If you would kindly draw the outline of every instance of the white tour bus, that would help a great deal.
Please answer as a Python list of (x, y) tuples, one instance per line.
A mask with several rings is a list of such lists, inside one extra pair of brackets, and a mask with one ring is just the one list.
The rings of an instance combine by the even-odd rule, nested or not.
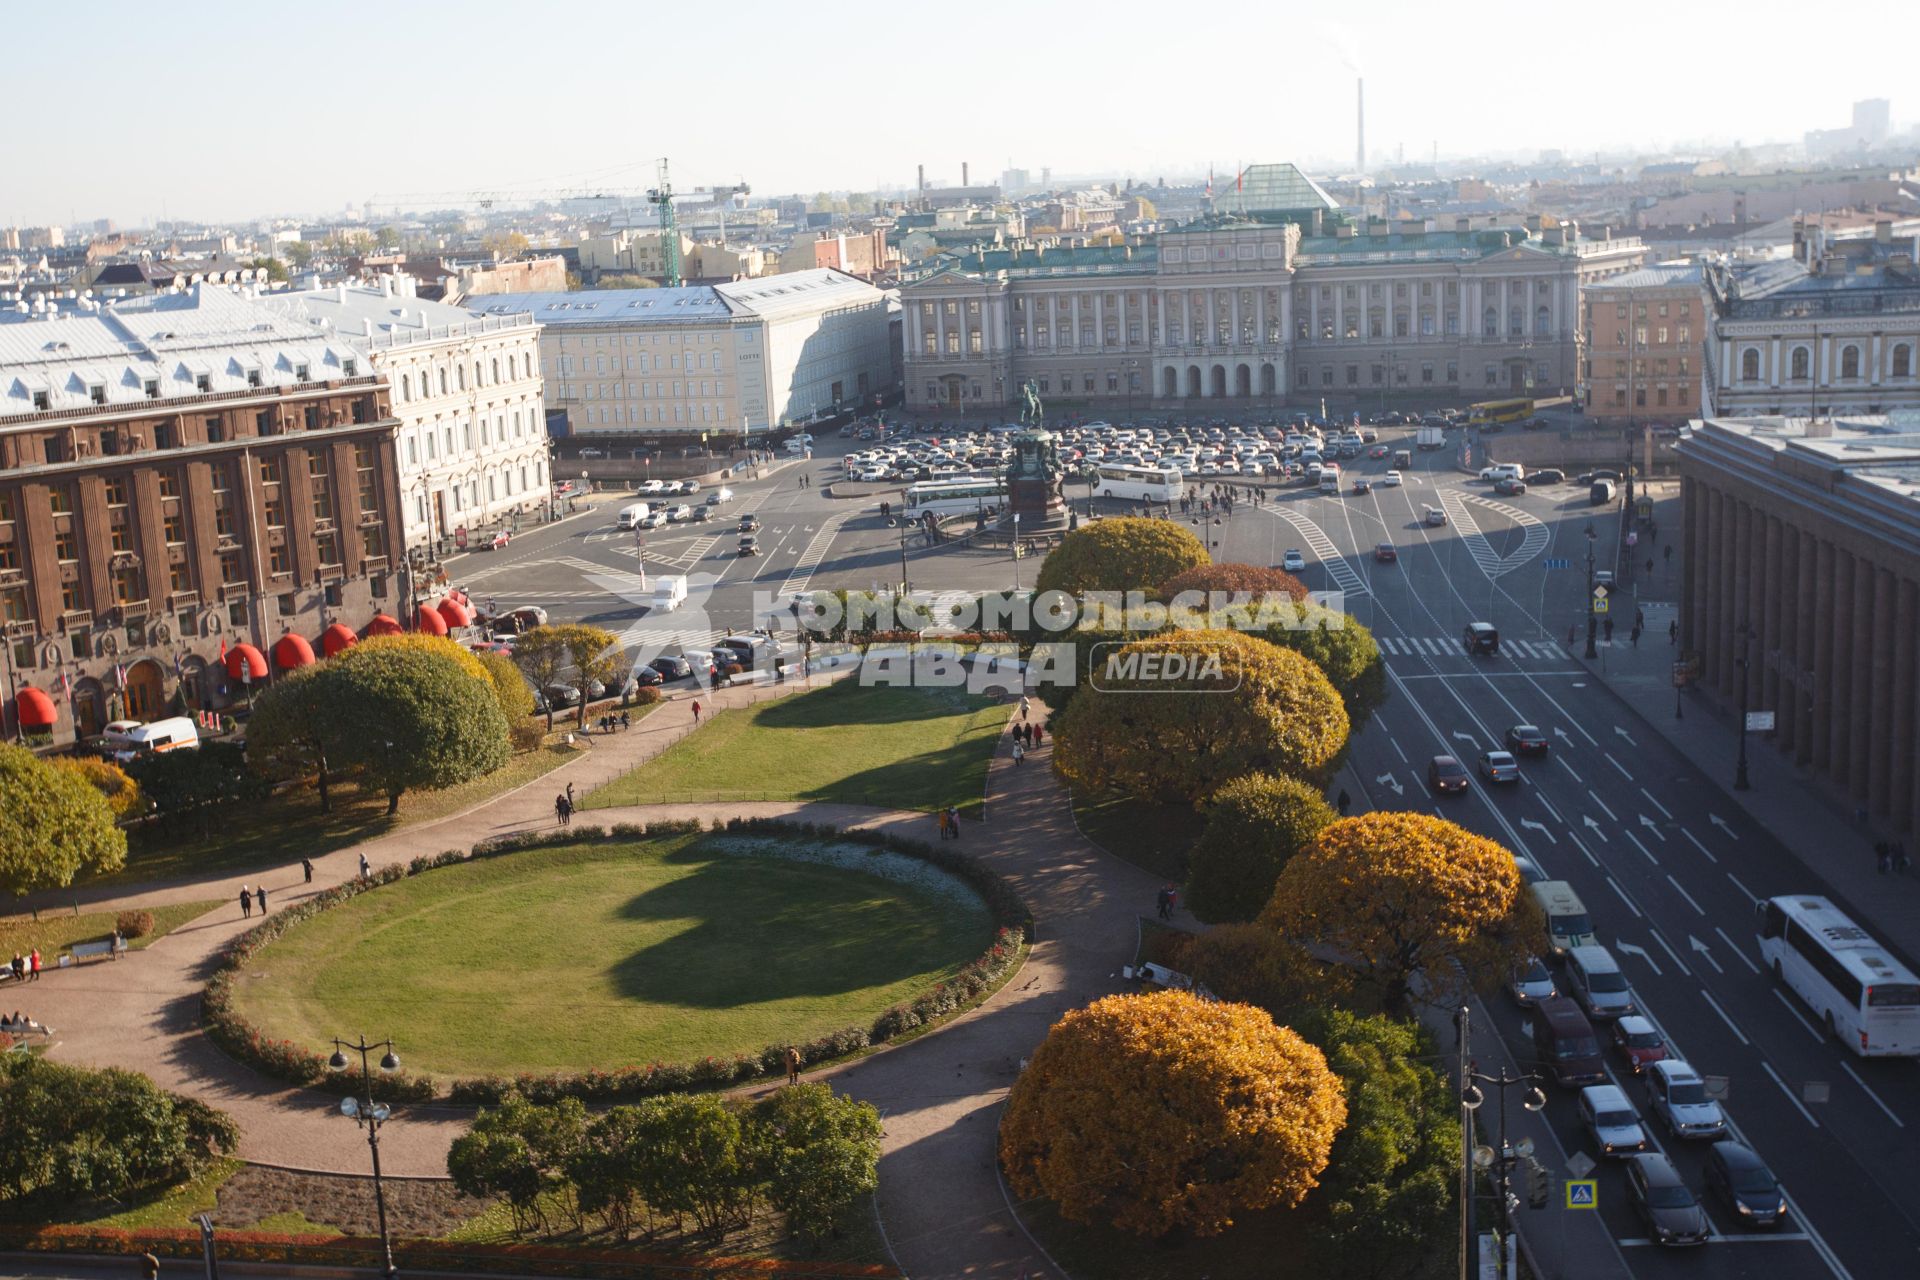
[(1007, 501), (1004, 482), (993, 477), (969, 480), (931, 481), (912, 484), (905, 491), (905, 507), (909, 517), (917, 519), (929, 513), (942, 516), (962, 512), (974, 512), (1003, 507)]
[(1103, 498), (1162, 503), (1174, 503), (1182, 497), (1184, 489), (1181, 473), (1176, 468), (1133, 465), (1100, 465), (1096, 474), (1096, 492)]
[(1920, 1056), (1920, 980), (1823, 896), (1776, 897), (1759, 903), (1761, 954), (1771, 970), (1800, 996), (1832, 1034), (1860, 1056)]

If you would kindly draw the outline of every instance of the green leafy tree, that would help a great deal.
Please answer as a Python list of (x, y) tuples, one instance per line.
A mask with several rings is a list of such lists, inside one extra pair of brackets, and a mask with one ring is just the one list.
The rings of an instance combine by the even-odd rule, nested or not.
[(1122, 517), (1094, 521), (1067, 535), (1042, 563), (1034, 585), (1037, 592), (1061, 591), (1073, 596), (1088, 591), (1118, 592), (1137, 591), (1152, 592), (1175, 575), (1208, 563), (1209, 555), (1202, 541), (1185, 527), (1169, 520)]
[(116, 820), (121, 821), (137, 818), (146, 812), (147, 803), (138, 786), (122, 768), (111, 760), (84, 756), (52, 757), (49, 762), (55, 767), (72, 773), (84, 779), (105, 797)]
[(287, 673), (257, 696), (249, 723), (247, 760), (257, 770), (279, 780), (314, 776), (322, 813), (332, 813), (330, 787), (333, 772), (330, 759), (346, 731), (348, 717), (344, 713), (338, 668), (331, 664), (316, 664)]
[(270, 784), (249, 768), (244, 750), (233, 743), (203, 742), (197, 750), (159, 753), (129, 762), (128, 771), (152, 804), (155, 815), (168, 824), (195, 823), (204, 838), (224, 814), (232, 806), (257, 802), (270, 792)]
[(577, 1225), (579, 1208), (573, 1198), (569, 1172), (577, 1163), (585, 1144), (587, 1128), (584, 1105), (572, 1097), (547, 1105), (535, 1105), (516, 1092), (509, 1092), (496, 1108), (479, 1110), (468, 1132), (455, 1140), (448, 1151), (448, 1171), (456, 1189), (469, 1196), (498, 1196), (508, 1202), (516, 1233), (546, 1226), (545, 1208), (555, 1196), (567, 1202)]
[(1385, 664), (1372, 632), (1353, 618), (1318, 605), (1302, 604), (1295, 609), (1296, 616), (1286, 624), (1274, 623), (1261, 632), (1270, 642), (1303, 654), (1319, 666), (1342, 697), (1353, 733), (1358, 733), (1385, 700), (1388, 688)]
[(1460, 1136), (1457, 1105), (1442, 1074), (1429, 1064), (1436, 1048), (1415, 1023), (1324, 1008), (1303, 1018), (1298, 1029), (1325, 1053), (1328, 1066), (1343, 1082), (1348, 1105), (1347, 1123), (1334, 1144), (1327, 1172), (1306, 1205), (1321, 1219), (1307, 1238), (1316, 1273), (1366, 1280), (1408, 1280), (1429, 1274), (1433, 1241), (1445, 1238), (1457, 1216), (1456, 1186)]
[(1187, 904), (1198, 918), (1209, 923), (1252, 921), (1270, 901), (1275, 883), (1283, 866), (1337, 817), (1317, 788), (1290, 777), (1254, 774), (1228, 781), (1209, 800), (1204, 829), (1188, 853)]
[(567, 1170), (576, 1188), (581, 1213), (599, 1215), (622, 1241), (628, 1239), (640, 1214), (648, 1208), (640, 1192), (646, 1180), (647, 1153), (643, 1140), (645, 1132), (642, 1113), (633, 1106), (617, 1106), (596, 1117), (585, 1129), (583, 1139)]
[[(549, 687), (557, 684), (569, 661), (567, 640), (561, 627), (540, 626), (529, 629), (520, 636), (514, 647), (513, 660), (534, 688), (544, 691)], [(545, 706), (547, 728), (551, 732), (554, 718), (552, 699), (546, 699)]]
[(360, 644), (329, 661), (336, 670), (345, 734), (336, 750), (341, 764), (357, 766), (369, 783), (388, 794), (388, 814), (397, 812), (400, 798), (408, 789), (442, 789), (490, 773), (510, 758), (509, 728), (489, 680), (479, 679), (452, 657), (417, 647)]
[(578, 694), (578, 724), (585, 726), (591, 685), (595, 683), (612, 688), (621, 675), (626, 654), (612, 633), (603, 628), (585, 624), (572, 624), (555, 628), (562, 636), (568, 659), (573, 671), (572, 682)]
[(1351, 975), (1259, 924), (1229, 923), (1218, 925), (1193, 938), (1182, 960), (1185, 972), (1219, 999), (1258, 1006), (1281, 1025), (1296, 1025), (1301, 1017), (1326, 1005), (1342, 1003), (1351, 995)]
[(1229, 598), (1244, 596), (1293, 602), (1305, 600), (1309, 589), (1299, 579), (1283, 570), (1234, 562), (1204, 563), (1177, 574), (1160, 585), (1157, 597), (1164, 601), (1189, 592), (1205, 594), (1220, 593)]
[(740, 1115), (722, 1099), (711, 1095), (675, 1095), (649, 1099), (636, 1106), (633, 1124), (645, 1156), (639, 1188), (641, 1198), (658, 1211), (680, 1219), (691, 1218), (699, 1231), (716, 1238), (731, 1226), (747, 1219), (755, 1197), (752, 1152), (744, 1140)]
[(803, 1237), (816, 1242), (840, 1231), (853, 1204), (877, 1189), (882, 1130), (879, 1114), (871, 1104), (834, 1094), (827, 1084), (803, 1084), (780, 1088), (755, 1104), (750, 1112), (747, 1135), (760, 1163), (760, 1181), (766, 1184), (768, 1203), (786, 1215), (789, 1228)]
[(22, 747), (0, 743), (0, 853), (0, 887), (17, 898), (39, 889), (65, 887), (78, 875), (112, 872), (124, 865), (127, 843), (106, 797), (86, 779), (70, 771), (56, 769)]
[(475, 651), (474, 656), (484, 668), (501, 710), (510, 725), (518, 723), (532, 714), (534, 703), (531, 689), (511, 656), (493, 650)]
[(376, 244), (383, 251), (391, 251), (399, 247), (403, 241), (400, 229), (390, 224), (381, 226), (375, 233)]
[[(1054, 769), (1071, 784), (1095, 791), (1117, 790), (1158, 803), (1198, 803), (1234, 778), (1257, 772), (1287, 774), (1320, 784), (1337, 764), (1347, 739), (1346, 715), (1337, 693), (1311, 661), (1239, 632), (1206, 630), (1165, 634), (1137, 641), (1108, 656), (1099, 675), (1070, 702), (1055, 728)], [(1127, 661), (1157, 655), (1182, 658), (1192, 666), (1185, 678), (1161, 679), (1136, 666), (1129, 675)]]
[(264, 271), (270, 281), (285, 282), (290, 278), (286, 265), (276, 258), (270, 257), (260, 257), (248, 261), (245, 265), (258, 271)]
[(316, 251), (315, 246), (308, 242), (295, 240), (285, 244), (285, 255), (295, 270), (304, 271), (310, 266)]

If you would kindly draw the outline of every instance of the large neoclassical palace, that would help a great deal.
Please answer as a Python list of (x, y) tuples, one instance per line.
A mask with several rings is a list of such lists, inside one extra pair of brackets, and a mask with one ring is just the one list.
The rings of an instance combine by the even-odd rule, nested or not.
[(1641, 265), (1647, 250), (1637, 239), (1582, 239), (1576, 224), (1460, 218), (1452, 225), (1356, 218), (1290, 164), (1252, 167), (1206, 218), (1161, 231), (1151, 242), (1055, 248), (985, 249), (960, 256), (902, 289), (907, 406), (927, 411), (1005, 408), (1029, 377), (1052, 400), (1132, 407), (1220, 398), (1298, 404), (1384, 394), (1468, 400), (1572, 391), (1580, 380), (1582, 286)]

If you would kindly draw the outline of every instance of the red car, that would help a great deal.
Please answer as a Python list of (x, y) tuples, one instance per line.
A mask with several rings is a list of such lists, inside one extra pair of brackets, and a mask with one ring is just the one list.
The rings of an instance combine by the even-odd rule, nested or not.
[(1381, 459), (1386, 458), (1389, 454), (1389, 450), (1387, 446), (1379, 445), (1368, 450), (1368, 457), (1372, 459)]
[(1437, 793), (1457, 792), (1464, 793), (1469, 789), (1470, 774), (1457, 758), (1450, 755), (1437, 755), (1430, 761), (1428, 781), (1429, 788)]
[(1397, 561), (1397, 550), (1394, 544), (1387, 542), (1377, 543), (1374, 552), (1375, 561), (1384, 563)]
[(504, 530), (494, 533), (485, 545), (485, 549), (495, 551), (506, 548), (510, 544), (511, 538), (510, 532)]
[(1638, 1075), (1654, 1062), (1664, 1060), (1670, 1056), (1664, 1041), (1649, 1019), (1635, 1014), (1619, 1018), (1613, 1025), (1613, 1042), (1633, 1071)]

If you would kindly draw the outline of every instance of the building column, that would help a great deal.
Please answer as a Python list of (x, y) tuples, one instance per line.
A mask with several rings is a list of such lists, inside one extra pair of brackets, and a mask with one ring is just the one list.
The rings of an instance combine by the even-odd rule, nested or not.
[(1780, 527), (1780, 547), (1774, 561), (1779, 587), (1774, 596), (1773, 623), (1778, 637), (1777, 660), (1770, 672), (1770, 688), (1777, 717), (1776, 747), (1784, 754), (1792, 751), (1797, 740), (1797, 716), (1800, 704), (1797, 676), (1799, 669), (1797, 613), (1798, 604), (1799, 534), (1793, 526), (1782, 523)]
[(1839, 600), (1840, 586), (1836, 579), (1839, 567), (1835, 550), (1831, 543), (1821, 540), (1817, 546), (1814, 578), (1816, 583), (1815, 608), (1811, 616), (1814, 634), (1814, 651), (1810, 748), (1804, 758), (1816, 773), (1825, 773), (1832, 757), (1833, 689), (1835, 645), (1834, 611)]
[(1796, 572), (1796, 658), (1799, 681), (1796, 696), (1795, 761), (1804, 766), (1810, 762), (1818, 729), (1813, 718), (1813, 702), (1817, 679), (1815, 663), (1817, 610), (1819, 606), (1818, 540), (1803, 530), (1798, 537), (1798, 566)]
[(1786, 647), (1782, 633), (1781, 601), (1784, 593), (1782, 550), (1782, 525), (1778, 517), (1763, 514), (1764, 536), (1760, 550), (1761, 630), (1762, 661), (1760, 695), (1761, 707), (1775, 711), (1778, 724), (1780, 703), (1780, 671)]
[(1730, 498), (1726, 504), (1726, 527), (1723, 539), (1722, 570), (1727, 589), (1724, 633), (1726, 642), (1720, 685), (1723, 695), (1736, 698), (1741, 674), (1735, 662), (1745, 652), (1735, 633), (1742, 624), (1751, 621), (1748, 611), (1751, 586), (1748, 555), (1750, 510), (1745, 503)]
[(1827, 628), (1831, 635), (1829, 652), (1832, 659), (1828, 694), (1827, 757), (1825, 772), (1829, 778), (1844, 779), (1850, 766), (1849, 715), (1852, 709), (1850, 664), (1853, 651), (1849, 633), (1854, 621), (1855, 560), (1851, 553), (1835, 547), (1833, 568), (1834, 592), (1832, 607), (1826, 618)]
[[(1331, 288), (1334, 308), (1334, 342), (1345, 342), (1344, 286), (1336, 285)], [(1319, 328), (1318, 309), (1318, 293), (1317, 288), (1314, 292), (1314, 327), (1310, 335), (1310, 340), (1319, 341), (1321, 336)]]
[(1096, 349), (1105, 352), (1106, 344), (1104, 324), (1105, 312), (1103, 292), (1096, 292), (1093, 296), (1093, 314)]
[(1723, 658), (1720, 557), (1722, 549), (1722, 510), (1725, 498), (1718, 489), (1703, 485), (1703, 520), (1699, 580), (1703, 608), (1697, 643), (1702, 665), (1701, 679), (1719, 690)]
[(1871, 626), (1871, 657), (1868, 718), (1868, 761), (1866, 799), (1872, 813), (1885, 816), (1889, 811), (1893, 745), (1889, 737), (1891, 720), (1891, 693), (1893, 688), (1895, 588), (1892, 572), (1884, 568), (1875, 568)]
[(1877, 568), (1863, 556), (1854, 559), (1852, 611), (1849, 639), (1851, 647), (1848, 729), (1848, 765), (1845, 776), (1849, 794), (1857, 805), (1867, 801), (1871, 767), (1871, 733), (1875, 684), (1873, 678), (1876, 584)]
[(1911, 579), (1896, 582), (1895, 625), (1891, 658), (1892, 666), (1888, 812), (1895, 822), (1907, 824), (1909, 829), (1920, 828), (1914, 809), (1916, 795), (1915, 772), (1920, 766), (1920, 753), (1914, 752), (1915, 724), (1915, 667), (1920, 658), (1920, 639), (1915, 636), (1915, 626), (1920, 623), (1920, 590)]
[(1682, 557), (1680, 586), (1679, 629), (1676, 657), (1696, 647), (1699, 603), (1696, 593), (1699, 579), (1694, 560), (1699, 548), (1701, 489), (1698, 482), (1689, 477), (1683, 477), (1681, 483), (1682, 519)]
[(1779, 337), (1771, 338), (1769, 363), (1770, 373), (1769, 385), (1771, 389), (1776, 391), (1780, 388), (1783, 376), (1781, 342)]

